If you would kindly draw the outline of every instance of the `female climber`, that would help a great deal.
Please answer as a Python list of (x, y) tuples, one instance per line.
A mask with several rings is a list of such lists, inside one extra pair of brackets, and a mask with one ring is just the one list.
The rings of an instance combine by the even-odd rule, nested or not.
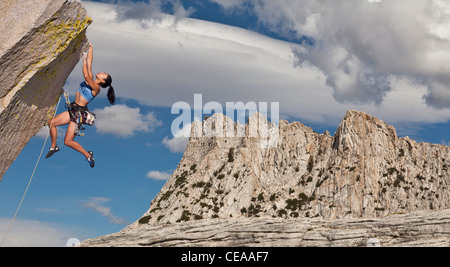
[(59, 152), (59, 148), (56, 143), (57, 141), (57, 126), (65, 125), (69, 124), (65, 137), (64, 142), (65, 145), (83, 154), (88, 162), (91, 168), (93, 168), (95, 164), (92, 151), (87, 151), (78, 143), (74, 139), (76, 135), (77, 120), (88, 110), (87, 105), (100, 93), (101, 89), (109, 87), (107, 94), (108, 99), (111, 105), (115, 105), (115, 93), (113, 87), (111, 86), (112, 80), (111, 76), (109, 74), (101, 72), (93, 76), (92, 72), (93, 52), (93, 46), (89, 43), (89, 49), (83, 60), (83, 67), (82, 71), (85, 80), (80, 85), (74, 102), (70, 104), (69, 110), (62, 113), (51, 119), (48, 123), (50, 129), (51, 143), (51, 147), (46, 157), (47, 158), (51, 157), (54, 153)]

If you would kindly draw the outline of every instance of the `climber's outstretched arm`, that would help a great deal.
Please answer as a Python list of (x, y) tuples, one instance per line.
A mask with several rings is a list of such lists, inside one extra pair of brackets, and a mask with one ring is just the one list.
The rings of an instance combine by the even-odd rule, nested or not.
[(89, 49), (86, 56), (84, 56), (83, 61), (83, 75), (86, 81), (89, 82), (89, 80), (91, 80), (93, 81), (92, 67), (93, 57), (93, 47), (90, 43), (89, 45)]
[(94, 81), (94, 77), (92, 73), (93, 50), (93, 48), (91, 44), (89, 44), (89, 50), (86, 56), (84, 57), (83, 62), (83, 75), (87, 84), (92, 88), (93, 94), (94, 96), (98, 94), (100, 91), (100, 85)]

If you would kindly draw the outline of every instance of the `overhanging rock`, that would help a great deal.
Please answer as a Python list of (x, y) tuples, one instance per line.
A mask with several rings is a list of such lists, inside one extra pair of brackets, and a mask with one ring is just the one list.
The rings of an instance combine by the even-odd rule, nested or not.
[(48, 0), (9, 0), (0, 2), (0, 37), (2, 41), (0, 45), (0, 151), (0, 182), (9, 167), (27, 143), (43, 126), (53, 115), (62, 88), (66, 80), (78, 62), (87, 45), (86, 30), (88, 26), (92, 21), (80, 1)]

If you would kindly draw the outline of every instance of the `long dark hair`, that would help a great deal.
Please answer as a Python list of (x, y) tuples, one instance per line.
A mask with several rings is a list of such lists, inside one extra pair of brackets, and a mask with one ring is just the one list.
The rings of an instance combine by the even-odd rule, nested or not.
[(109, 74), (106, 78), (104, 83), (100, 84), (101, 87), (104, 88), (108, 87), (107, 97), (111, 105), (114, 105), (115, 103), (115, 94), (114, 89), (111, 84), (112, 84), (112, 79), (110, 75)]

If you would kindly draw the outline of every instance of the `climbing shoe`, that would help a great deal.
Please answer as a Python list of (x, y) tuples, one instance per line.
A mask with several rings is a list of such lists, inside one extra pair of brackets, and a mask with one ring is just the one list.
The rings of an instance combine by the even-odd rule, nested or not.
[(50, 158), (52, 155), (60, 150), (58, 146), (54, 147), (56, 148), (50, 148), (50, 149), (46, 156), (44, 157), (46, 158)]
[(88, 153), (91, 155), (88, 159), (87, 157), (87, 161), (88, 161), (91, 168), (94, 168), (95, 164), (94, 157), (93, 158), (93, 153), (92, 151), (88, 151)]

